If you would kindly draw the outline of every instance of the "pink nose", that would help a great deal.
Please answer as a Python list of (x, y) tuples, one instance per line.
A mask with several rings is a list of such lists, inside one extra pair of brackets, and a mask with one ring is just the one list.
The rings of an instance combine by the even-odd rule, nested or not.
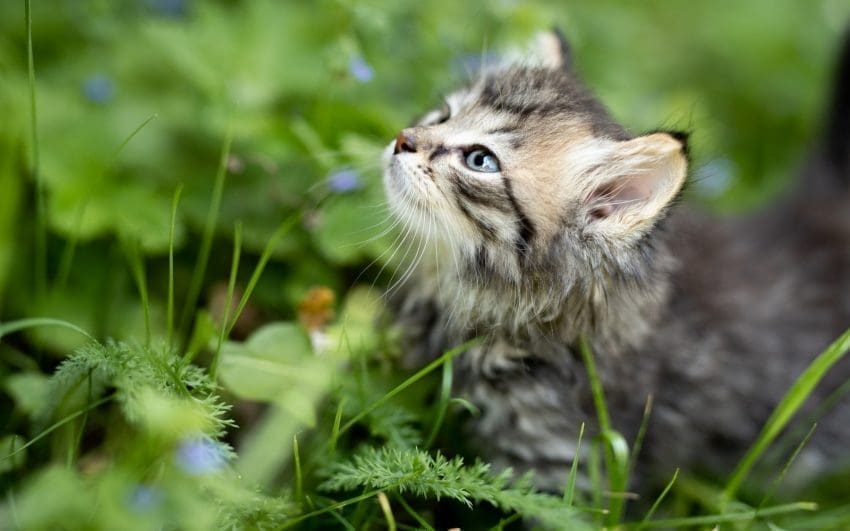
[(394, 150), (394, 154), (397, 154), (401, 152), (408, 152), (412, 153), (416, 152), (416, 146), (414, 137), (406, 130), (402, 130), (396, 138)]

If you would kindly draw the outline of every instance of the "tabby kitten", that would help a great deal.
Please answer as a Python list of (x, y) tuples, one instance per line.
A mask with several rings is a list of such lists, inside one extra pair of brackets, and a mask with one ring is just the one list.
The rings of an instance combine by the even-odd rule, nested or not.
[[(588, 439), (598, 430), (588, 379), (577, 350), (578, 338), (586, 337), (593, 350), (615, 428), (630, 440), (636, 435), (648, 397), (655, 398), (637, 476), (648, 482), (677, 468), (727, 472), (754, 439), (773, 407), (806, 365), (850, 324), (850, 197), (847, 150), (849, 130), (847, 50), (827, 142), (811, 159), (800, 192), (771, 211), (742, 219), (715, 219), (676, 204), (688, 177), (687, 135), (665, 131), (635, 136), (619, 125), (574, 76), (567, 44), (557, 31), (541, 36), (536, 60), (485, 69), (472, 83), (447, 97), (444, 104), (398, 135), (385, 152), (385, 190), (395, 214), (420, 237), (420, 261), (397, 301), (396, 316), (404, 332), (407, 362), (419, 365), (467, 339), (483, 336), (484, 342), (454, 360), (456, 390), (482, 409), (470, 423), (472, 438), (484, 455), (498, 465), (534, 471), (540, 488), (560, 490), (575, 458), (579, 427), (586, 422)], [(809, 469), (850, 457), (850, 410), (845, 402), (823, 419), (799, 463)], [(850, 376), (850, 363), (837, 365), (814, 396), (820, 401)]]

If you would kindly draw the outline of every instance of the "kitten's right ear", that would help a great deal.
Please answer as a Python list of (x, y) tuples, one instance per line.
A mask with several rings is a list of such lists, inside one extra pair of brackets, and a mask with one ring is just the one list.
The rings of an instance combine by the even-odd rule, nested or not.
[(559, 28), (555, 27), (548, 31), (539, 33), (536, 38), (536, 48), (537, 56), (544, 65), (551, 68), (564, 70), (568, 72), (572, 71), (572, 58), (570, 45)]

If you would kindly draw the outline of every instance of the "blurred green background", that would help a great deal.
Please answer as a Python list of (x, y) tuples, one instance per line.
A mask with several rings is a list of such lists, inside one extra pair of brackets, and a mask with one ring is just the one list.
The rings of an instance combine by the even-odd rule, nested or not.
[[(388, 224), (380, 183), (379, 152), (399, 130), (486, 60), (495, 60), (501, 50), (525, 45), (536, 31), (559, 25), (573, 45), (577, 71), (623, 123), (635, 132), (671, 127), (692, 131), (694, 199), (726, 212), (750, 209), (775, 197), (788, 184), (808, 147), (816, 140), (837, 43), (850, 21), (850, 4), (844, 0), (646, 1), (523, 2), (508, 0), (354, 1), (34, 0), (32, 10), (36, 119), (33, 132), (24, 1), (0, 1), (0, 323), (27, 317), (56, 317), (78, 325), (100, 340), (146, 341), (145, 313), (149, 309), (152, 343), (165, 341), (172, 210), (177, 189), (181, 189), (173, 233), (177, 335), (179, 348), (207, 349), (189, 336), (221, 319), (235, 234), (241, 234), (241, 265), (234, 285), (244, 290), (265, 246), (282, 222), (296, 223), (271, 249), (271, 258), (233, 335), (239, 340), (266, 321), (295, 320), (298, 306), (314, 286), (326, 286), (342, 301), (354, 283), (383, 285), (393, 274), (369, 263), (384, 264), (391, 235), (378, 236)], [(29, 433), (28, 416), (37, 406), (26, 402), (58, 363), (86, 340), (71, 330), (37, 328), (0, 341), (0, 422), (3, 434)], [(197, 255), (204, 250), (204, 227), (212, 228), (209, 266), (197, 273)], [(137, 285), (142, 268), (149, 304), (141, 305)], [(38, 198), (43, 196), (46, 233), (40, 230)]]

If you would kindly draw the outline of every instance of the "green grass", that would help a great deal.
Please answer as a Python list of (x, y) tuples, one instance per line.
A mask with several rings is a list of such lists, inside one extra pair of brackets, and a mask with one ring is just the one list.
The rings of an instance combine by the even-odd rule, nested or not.
[[(693, 127), (696, 164), (726, 162), (733, 184), (718, 195), (698, 188), (696, 197), (725, 210), (771, 199), (811, 135), (840, 14), (827, 4), (758, 1), (728, 12), (694, 4), (589, 2), (554, 7), (544, 2), (336, 2), (186, 2), (174, 13), (160, 3), (24, 2), (0, 4), (0, 153), (13, 155), (0, 172), (0, 192), (16, 214), (0, 221), (0, 257), (12, 256), (0, 279), (0, 521), (21, 529), (83, 528), (438, 529), (518, 529), (531, 523), (552, 529), (747, 529), (850, 528), (850, 506), (815, 489), (793, 490), (782, 480), (812, 434), (788, 430), (790, 422), (827, 372), (850, 348), (848, 331), (801, 373), (731, 476), (720, 482), (676, 472), (651, 500), (632, 500), (627, 493), (647, 431), (651, 401), (635, 441), (626, 441), (612, 424), (589, 344), (580, 350), (591, 384), (600, 437), (589, 437), (581, 425), (577, 451), (588, 458), (573, 462), (561, 493), (538, 493), (528, 477), (518, 477), (456, 452), (462, 418), (481, 413), (462, 397), (452, 396), (453, 361), (483, 338), (456, 346), (413, 374), (400, 370), (398, 331), (383, 321), (380, 292), (396, 265), (381, 260), (394, 235), (373, 237), (387, 226), (377, 158), (387, 140), (458, 80), (471, 57), (525, 40), (536, 30), (558, 22), (573, 39), (578, 69), (631, 128), (642, 131), (670, 121)], [(315, 286), (326, 288), (338, 300), (312, 306), (308, 295)], [(768, 11), (773, 25), (768, 33), (746, 22)], [(339, 172), (354, 172), (352, 190), (334, 184)], [(723, 80), (706, 67), (705, 58), (725, 64)], [(765, 453), (785, 447), (774, 473)], [(372, 69), (372, 80), (353, 70), (358, 59)], [(387, 275), (363, 268), (374, 260)], [(761, 157), (752, 157), (753, 145), (765, 146)]]

